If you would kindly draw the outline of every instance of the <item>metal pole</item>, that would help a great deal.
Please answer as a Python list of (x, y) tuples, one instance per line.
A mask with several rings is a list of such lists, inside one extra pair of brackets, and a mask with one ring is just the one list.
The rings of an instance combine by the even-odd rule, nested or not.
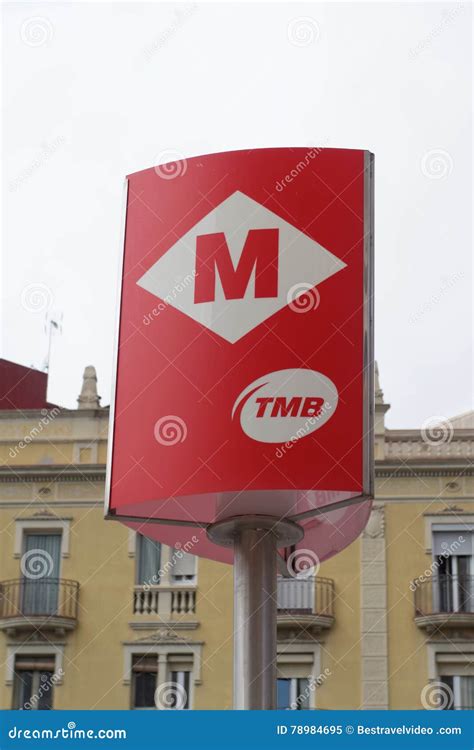
[(234, 709), (276, 709), (277, 594), (276, 537), (270, 529), (248, 529), (239, 530), (234, 542)]
[(303, 538), (303, 529), (294, 522), (269, 516), (256, 515), (235, 517), (221, 520), (207, 527), (208, 538), (214, 543), (233, 548), (234, 552), (234, 709), (276, 709), (277, 612), (277, 549), (295, 544)]

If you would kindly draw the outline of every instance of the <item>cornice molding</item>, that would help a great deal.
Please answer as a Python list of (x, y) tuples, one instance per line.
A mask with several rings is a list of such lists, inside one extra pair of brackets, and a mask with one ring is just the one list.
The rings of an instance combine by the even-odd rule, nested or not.
[[(106, 464), (85, 464), (49, 465), (30, 465), (0, 466), (0, 483), (82, 482), (99, 481), (105, 481), (106, 471)], [(445, 476), (454, 476), (458, 477), (474, 475), (474, 462), (467, 458), (440, 459), (436, 458), (416, 458), (400, 460), (394, 459), (384, 459), (375, 463), (375, 478), (398, 477), (412, 477), (419, 475), (436, 477)]]
[(71, 482), (98, 480), (105, 480), (106, 468), (104, 464), (55, 465), (40, 465), (24, 466), (4, 466), (0, 467), (0, 482), (7, 482), (11, 483), (20, 482)]
[(426, 477), (465, 477), (474, 475), (474, 464), (470, 461), (454, 461), (449, 463), (436, 461), (419, 463), (415, 461), (408, 462), (404, 461), (400, 462), (395, 460), (389, 462), (385, 461), (375, 465), (375, 478), (385, 478), (389, 477), (398, 478), (415, 478), (419, 475)]
[(109, 406), (102, 407), (98, 409), (74, 409), (70, 410), (56, 406), (53, 406), (39, 410), (18, 410), (14, 409), (8, 410), (0, 410), (0, 420), (11, 420), (25, 421), (29, 419), (39, 419), (54, 410), (59, 409), (59, 413), (56, 414), (55, 419), (75, 419), (96, 417), (99, 418), (108, 418), (109, 414)]

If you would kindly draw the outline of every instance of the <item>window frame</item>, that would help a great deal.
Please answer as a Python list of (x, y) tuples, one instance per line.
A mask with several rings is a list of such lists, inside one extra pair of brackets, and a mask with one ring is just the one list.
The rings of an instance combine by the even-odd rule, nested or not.
[(60, 557), (62, 559), (70, 557), (70, 523), (72, 519), (68, 518), (58, 519), (50, 519), (49, 517), (42, 519), (15, 519), (15, 526), (14, 549), (13, 557), (19, 559), (24, 554), (26, 541), (24, 537), (28, 534), (61, 534)]
[[(54, 678), (55, 674), (55, 666), (56, 660), (54, 654), (50, 653), (39, 656), (29, 656), (34, 661), (41, 662), (41, 659), (52, 659), (53, 663), (50, 669), (41, 668), (25, 669), (21, 669), (17, 663), (19, 659), (28, 658), (27, 654), (15, 656), (14, 665), (13, 685), (12, 696), (12, 710), (54, 710), (54, 688), (57, 682)], [(32, 702), (33, 698), (39, 694), (41, 686), (41, 675), (50, 673), (49, 686), (46, 694), (51, 698), (49, 708), (40, 707), (40, 700), (42, 696), (38, 697), (34, 704)], [(19, 682), (22, 672), (27, 673), (32, 675), (30, 693), (28, 699), (22, 703), (18, 700), (21, 689)], [(29, 704), (29, 709), (24, 707)]]
[[(190, 710), (191, 694), (191, 687), (192, 669), (169, 669), (169, 683), (177, 685), (183, 689), (186, 696), (186, 705), (184, 705), (180, 708), (176, 708), (172, 710)], [(173, 674), (177, 676), (175, 680)]]
[[(153, 540), (138, 532), (136, 532), (135, 545), (135, 581), (134, 585), (139, 587), (144, 586), (160, 586), (163, 581), (163, 546), (160, 542)], [(157, 571), (149, 577), (148, 581), (144, 581), (140, 580), (141, 576), (140, 577), (141, 560), (143, 539), (147, 540), (150, 542), (154, 542), (155, 545), (159, 545), (159, 563)], [(156, 578), (156, 582), (150, 583), (149, 581)]]
[(460, 643), (452, 642), (444, 643), (427, 643), (428, 675), (428, 683), (442, 683), (443, 671), (446, 663), (459, 665), (460, 672), (464, 668), (472, 668), (474, 664), (474, 642), (464, 642)]
[[(187, 587), (192, 588), (197, 587), (198, 581), (199, 558), (194, 555), (195, 561), (193, 580), (174, 580), (172, 573), (173, 566), (172, 565), (173, 555), (177, 552), (182, 552), (191, 555), (193, 554), (185, 549), (180, 550), (165, 544), (161, 544), (161, 562), (160, 569), (162, 573), (159, 583), (152, 584), (162, 588), (169, 587)], [(138, 548), (139, 543), (138, 538), (140, 532), (130, 529), (128, 539), (128, 557), (136, 559), (139, 553)], [(135, 580), (139, 577), (135, 572)], [(135, 587), (143, 584), (135, 583)], [(134, 569), (138, 570), (138, 563)]]
[[(170, 680), (171, 666), (174, 671), (179, 671), (180, 664), (190, 665), (191, 669), (182, 670), (190, 672), (188, 697), (189, 709), (193, 709), (194, 701), (194, 687), (202, 684), (202, 654), (203, 642), (175, 642), (171, 640), (167, 643), (159, 644), (143, 642), (139, 645), (135, 642), (124, 644), (124, 664), (123, 685), (131, 686), (132, 678), (133, 657), (138, 655), (147, 656), (156, 656), (158, 669), (157, 680), (157, 687)], [(130, 706), (134, 700), (130, 689)]]
[[(466, 679), (474, 680), (474, 676), (470, 675), (440, 675), (439, 679), (442, 684), (447, 685), (448, 689), (452, 692), (452, 706), (446, 706), (445, 710), (474, 710), (474, 701), (472, 706), (462, 706), (462, 699), (463, 692), (462, 685), (462, 681)], [(448, 683), (452, 682), (452, 686), (453, 687)]]
[[(289, 682), (289, 705), (283, 708), (277, 705), (277, 710), (308, 710), (311, 708), (310, 703), (310, 698), (311, 692), (315, 690), (310, 688), (311, 681), (311, 677), (277, 677), (277, 682)], [(309, 705), (303, 705), (303, 701), (298, 701), (298, 698), (307, 690), (307, 695), (304, 701)], [(303, 687), (300, 683), (304, 681), (307, 684)]]
[[(134, 663), (137, 658), (148, 658), (150, 654), (135, 654), (132, 658), (132, 671), (131, 675), (130, 708), (132, 710), (153, 710), (157, 708), (153, 697), (153, 706), (139, 706), (135, 705), (136, 701), (136, 695), (137, 675), (141, 670), (134, 669), (135, 664)], [(158, 682), (158, 658), (156, 658), (156, 668), (153, 670), (142, 670), (147, 671), (154, 675), (154, 687), (153, 696), (155, 695)]]
[(321, 668), (321, 645), (319, 641), (283, 642), (277, 642), (277, 678), (286, 679), (286, 678), (305, 679), (308, 681), (309, 692), (308, 699), (308, 709), (316, 709), (319, 690), (317, 690), (318, 680), (322, 675)]
[[(186, 705), (181, 709), (170, 708), (169, 710), (191, 710), (193, 703), (193, 685), (200, 681), (196, 680), (196, 663), (188, 650), (185, 655), (175, 648), (171, 647), (168, 652), (158, 651), (146, 651), (134, 649), (130, 654), (131, 664), (130, 678), (124, 684), (130, 684), (130, 710), (160, 710), (156, 704), (155, 699), (156, 692), (162, 684), (171, 687), (171, 683), (182, 684), (186, 694)], [(136, 675), (140, 670), (134, 670), (134, 663), (137, 657), (145, 658), (156, 657), (156, 669), (144, 670), (149, 671), (154, 675), (154, 695), (153, 706), (136, 706)], [(185, 669), (180, 669), (180, 663), (191, 666)], [(173, 674), (179, 675), (178, 680), (173, 680)]]
[(26, 644), (28, 643), (7, 645), (6, 649), (5, 672), (5, 685), (12, 688), (11, 695), (11, 704), (13, 707), (15, 700), (15, 677), (17, 673), (16, 664), (17, 657), (31, 658), (33, 660), (49, 660), (53, 658), (54, 667), (53, 674), (53, 694), (51, 710), (54, 709), (54, 702), (57, 698), (56, 689), (63, 684), (64, 672), (63, 668), (64, 660), (64, 644), (51, 642), (46, 644)]

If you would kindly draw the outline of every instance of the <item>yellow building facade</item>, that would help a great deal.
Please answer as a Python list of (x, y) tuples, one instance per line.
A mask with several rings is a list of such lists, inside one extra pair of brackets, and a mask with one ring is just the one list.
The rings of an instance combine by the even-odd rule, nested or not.
[[(5, 397), (0, 412), (0, 708), (111, 709), (147, 708), (226, 709), (232, 708), (232, 568), (152, 543), (118, 523), (102, 520), (109, 411), (99, 405), (94, 368), (86, 368), (76, 411), (38, 403), (33, 390)], [(377, 377), (375, 446), (376, 499), (365, 533), (340, 554), (321, 565), (316, 576), (278, 580), (278, 705), (289, 708), (352, 709), (474, 708), (474, 494), (472, 468), (474, 433), (472, 413), (413, 430), (390, 430), (385, 427), (386, 404)]]

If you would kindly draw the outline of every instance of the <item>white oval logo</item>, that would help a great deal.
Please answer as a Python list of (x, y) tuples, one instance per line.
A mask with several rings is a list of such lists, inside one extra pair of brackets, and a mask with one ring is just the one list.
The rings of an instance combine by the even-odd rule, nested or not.
[(330, 379), (318, 372), (307, 369), (286, 369), (267, 374), (251, 383), (237, 398), (232, 411), (232, 418), (239, 416), (241, 427), (245, 434), (256, 441), (268, 443), (283, 443), (300, 439), (318, 429), (330, 419), (337, 407), (338, 399), (337, 389)]

